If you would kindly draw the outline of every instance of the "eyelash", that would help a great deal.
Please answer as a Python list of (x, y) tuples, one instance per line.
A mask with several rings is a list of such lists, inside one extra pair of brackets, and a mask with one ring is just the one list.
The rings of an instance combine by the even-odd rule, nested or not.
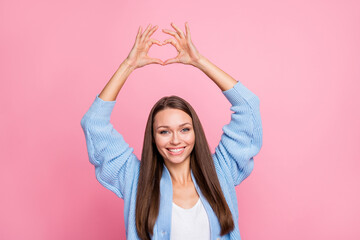
[[(161, 131), (160, 130), (160, 134), (163, 134), (163, 132), (168, 132), (165, 130)], [(187, 129), (185, 130), (189, 131), (191, 130), (189, 128), (186, 128), (182, 129), (183, 130)]]

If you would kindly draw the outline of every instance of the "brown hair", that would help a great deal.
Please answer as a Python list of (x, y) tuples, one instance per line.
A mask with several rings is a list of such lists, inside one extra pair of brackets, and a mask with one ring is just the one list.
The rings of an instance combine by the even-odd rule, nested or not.
[(162, 97), (152, 108), (149, 115), (145, 130), (142, 154), (141, 158), (139, 178), (137, 189), (136, 204), (136, 227), (139, 237), (144, 240), (148, 240), (153, 233), (153, 228), (159, 213), (160, 197), (160, 181), (163, 169), (163, 159), (156, 147), (153, 134), (153, 124), (155, 115), (160, 111), (169, 108), (182, 110), (192, 118), (195, 135), (195, 144), (192, 152), (190, 156), (190, 167), (193, 173), (195, 179), (201, 191), (211, 206), (219, 221), (221, 228), (221, 235), (225, 235), (234, 229), (234, 224), (231, 212), (229, 208), (222, 192), (215, 168), (210, 150), (200, 121), (195, 111), (189, 103), (178, 96)]

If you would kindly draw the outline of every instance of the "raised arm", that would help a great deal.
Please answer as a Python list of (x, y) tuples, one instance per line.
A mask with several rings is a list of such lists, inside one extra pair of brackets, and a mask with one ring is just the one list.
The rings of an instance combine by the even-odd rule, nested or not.
[(81, 126), (85, 135), (86, 142), (88, 153), (90, 163), (94, 165), (96, 178), (104, 187), (115, 193), (118, 197), (123, 198), (126, 194), (126, 187), (134, 176), (140, 164), (131, 147), (126, 143), (122, 135), (118, 133), (110, 122), (110, 117), (116, 101), (104, 101), (97, 95), (94, 101), (81, 120)]
[(103, 186), (112, 191), (119, 197), (123, 198), (126, 194), (131, 181), (138, 172), (140, 163), (136, 156), (133, 153), (133, 149), (124, 140), (123, 136), (116, 131), (110, 121), (110, 117), (115, 104), (118, 93), (133, 70), (149, 64), (155, 63), (162, 64), (162, 60), (148, 57), (147, 54), (149, 49), (153, 43), (161, 45), (158, 40), (149, 39), (157, 28), (156, 26), (152, 29), (150, 24), (142, 34), (141, 27), (140, 27), (136, 37), (135, 43), (127, 58), (123, 61), (117, 70), (104, 88), (101, 93), (97, 95), (94, 101), (81, 120), (81, 125), (85, 135), (89, 159), (90, 162), (95, 166), (96, 178)]
[(262, 127), (259, 108), (259, 98), (249, 90), (241, 83), (237, 81), (229, 75), (216, 66), (206, 58), (200, 54), (192, 42), (188, 23), (185, 23), (186, 34), (185, 34), (173, 23), (171, 24), (175, 31), (167, 30), (162, 30), (166, 33), (174, 37), (174, 39), (169, 39), (165, 40), (165, 44), (170, 43), (177, 49), (179, 55), (174, 58), (166, 60), (163, 64), (179, 63), (188, 64), (198, 68), (206, 74), (222, 91), (232, 105), (231, 110), (235, 112), (231, 115), (231, 122), (227, 125), (223, 127), (223, 134), (219, 143), (213, 156), (216, 168), (221, 168), (226, 175), (230, 175), (234, 185), (238, 185), (242, 181), (249, 175), (253, 168), (253, 157), (259, 152), (262, 145)]
[(219, 144), (215, 149), (213, 156), (216, 168), (221, 168), (226, 175), (230, 176), (235, 186), (241, 183), (244, 179), (248, 177), (252, 171), (254, 166), (254, 156), (258, 154), (262, 146), (262, 125), (260, 113), (260, 102), (258, 97), (248, 89), (239, 81), (234, 87), (222, 92), (232, 105), (230, 109), (233, 111), (230, 123), (223, 127), (223, 132)]
[(150, 48), (153, 44), (162, 45), (159, 40), (151, 39), (150, 38), (157, 29), (157, 25), (152, 28), (150, 23), (143, 33), (140, 25), (135, 41), (134, 45), (128, 56), (121, 64), (110, 80), (99, 95), (100, 98), (105, 101), (112, 101), (116, 100), (118, 94), (128, 77), (132, 72), (134, 70), (149, 64), (159, 64), (163, 65), (163, 61), (156, 58), (152, 58), (147, 55)]
[(192, 42), (191, 37), (189, 26), (187, 22), (185, 23), (186, 35), (175, 24), (171, 23), (171, 24), (175, 31), (164, 29), (162, 31), (174, 37), (175, 39), (171, 38), (164, 41), (164, 45), (165, 44), (171, 43), (177, 50), (179, 55), (174, 58), (164, 61), (164, 65), (175, 63), (179, 63), (188, 64), (193, 66), (199, 69), (205, 73), (222, 91), (225, 91), (232, 88), (237, 82), (236, 80), (216, 66), (212, 63), (206, 58), (202, 55), (201, 55)]

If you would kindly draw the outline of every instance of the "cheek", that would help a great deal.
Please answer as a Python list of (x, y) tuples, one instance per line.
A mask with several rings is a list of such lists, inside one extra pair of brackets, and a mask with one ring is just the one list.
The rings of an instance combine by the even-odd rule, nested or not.
[(164, 147), (162, 146), (166, 145), (167, 141), (166, 138), (158, 137), (155, 138), (155, 143), (158, 148), (160, 147)]
[(188, 143), (189, 144), (194, 144), (195, 142), (195, 135), (194, 134), (191, 134), (187, 135), (184, 139), (184, 141)]

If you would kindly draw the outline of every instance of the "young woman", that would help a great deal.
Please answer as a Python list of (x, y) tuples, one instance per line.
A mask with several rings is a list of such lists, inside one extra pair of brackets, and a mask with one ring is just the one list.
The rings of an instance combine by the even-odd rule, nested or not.
[[(124, 213), (127, 239), (200, 239), (241, 239), (238, 224), (238, 210), (235, 186), (241, 183), (251, 172), (254, 166), (253, 158), (260, 150), (262, 143), (262, 128), (259, 107), (259, 98), (239, 82), (217, 67), (198, 52), (191, 40), (189, 25), (185, 23), (185, 35), (176, 25), (172, 24), (174, 31), (164, 29), (163, 32), (174, 37), (161, 42), (150, 38), (157, 28), (149, 25), (144, 31), (139, 27), (134, 46), (100, 94), (98, 94), (90, 107), (81, 120), (81, 125), (85, 135), (90, 162), (95, 166), (96, 178), (105, 187), (124, 200)], [(220, 142), (216, 148), (215, 153), (211, 154), (204, 132), (197, 114), (188, 102), (177, 96), (162, 97), (151, 109), (146, 126), (141, 161), (133, 154), (133, 150), (113, 127), (109, 120), (118, 94), (131, 72), (148, 64), (160, 64), (164, 66), (173, 63), (188, 64), (201, 70), (217, 85), (232, 105), (232, 112), (230, 124), (224, 126)], [(151, 58), (146, 55), (152, 44), (162, 45), (171, 44), (178, 50), (178, 56), (163, 62), (159, 59)]]

